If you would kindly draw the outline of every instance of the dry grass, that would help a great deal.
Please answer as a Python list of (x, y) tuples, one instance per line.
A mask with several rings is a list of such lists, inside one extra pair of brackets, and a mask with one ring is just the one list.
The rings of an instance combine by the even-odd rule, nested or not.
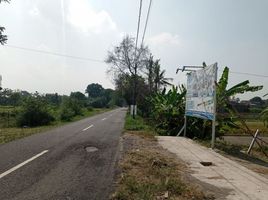
[[(120, 165), (121, 167), (122, 173), (118, 183), (117, 189), (112, 198), (115, 200), (149, 200), (154, 199), (158, 200), (165, 199), (194, 199), (198, 200), (205, 199), (213, 199), (212, 197), (208, 197), (196, 187), (190, 185), (182, 178), (187, 169), (186, 165), (180, 163), (171, 156), (163, 149), (158, 146), (154, 138), (150, 136), (146, 136), (146, 132), (138, 132), (135, 141), (136, 145), (124, 155)], [(133, 137), (133, 131), (132, 134), (128, 134), (124, 137)]]

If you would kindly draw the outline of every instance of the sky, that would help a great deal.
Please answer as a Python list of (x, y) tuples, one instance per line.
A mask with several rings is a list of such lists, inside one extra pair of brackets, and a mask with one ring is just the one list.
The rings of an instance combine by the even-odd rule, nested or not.
[[(114, 46), (119, 44), (123, 37), (127, 34), (136, 36), (139, 6), (139, 0), (15, 0), (8, 3), (0, 3), (0, 25), (6, 28), (5, 32), (8, 36), (8, 42), (6, 46), (0, 46), (0, 73), (2, 77), (2, 87), (6, 88), (26, 90), (31, 92), (68, 94), (72, 91), (79, 91), (84, 92), (87, 85), (91, 83), (100, 83), (105, 88), (114, 88), (111, 77), (106, 73), (108, 66), (104, 61), (108, 50), (112, 50)], [(248, 93), (238, 97), (242, 99), (248, 99), (257, 96), (262, 96), (268, 92), (268, 4), (268, 0), (201, 0), (152, 0), (152, 5), (145, 40), (154, 57), (160, 59), (161, 68), (166, 70), (166, 77), (174, 78), (173, 84), (177, 85), (185, 83), (187, 74), (180, 72), (176, 74), (176, 68), (186, 65), (201, 65), (204, 60), (208, 65), (217, 62), (219, 67), (218, 76), (220, 76), (224, 67), (228, 66), (230, 70), (229, 87), (248, 79), (252, 85), (264, 85), (263, 90), (255, 93)], [(24, 50), (13, 47), (26, 48), (79, 57), (87, 58), (90, 60), (82, 60)], [(149, 0), (143, 0), (141, 20), (140, 38), (143, 32)], [(236, 72), (262, 75), (256, 76), (236, 73)]]

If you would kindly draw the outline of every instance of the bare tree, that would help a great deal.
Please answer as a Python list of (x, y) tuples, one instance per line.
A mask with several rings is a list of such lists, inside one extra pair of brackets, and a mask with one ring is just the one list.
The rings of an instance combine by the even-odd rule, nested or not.
[[(146, 47), (142, 46), (138, 48), (135, 48), (135, 39), (127, 35), (127, 36), (124, 37), (122, 41), (119, 45), (114, 47), (113, 51), (108, 51), (108, 55), (106, 60), (105, 61), (110, 67), (107, 72), (113, 75), (115, 79), (121, 74), (127, 75), (131, 76), (132, 80), (132, 104), (136, 106), (137, 88), (137, 80), (139, 73), (141, 73), (143, 68), (145, 68), (146, 63), (148, 59), (149, 52), (148, 47)], [(133, 117), (135, 117), (134, 115), (133, 113)]]

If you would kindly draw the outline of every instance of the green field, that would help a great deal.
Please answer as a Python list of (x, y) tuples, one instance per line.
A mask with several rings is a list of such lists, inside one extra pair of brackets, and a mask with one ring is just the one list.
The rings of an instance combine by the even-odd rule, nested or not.
[[(259, 133), (262, 135), (268, 135), (268, 128), (262, 121), (258, 120), (245, 120), (247, 126), (248, 126), (252, 133), (255, 133), (257, 129), (259, 129)], [(244, 130), (242, 128), (240, 129), (236, 129), (232, 128), (234, 129), (228, 129), (228, 131), (226, 131), (225, 135), (230, 135), (228, 134), (234, 135), (232, 134), (237, 135), (246, 134)], [(238, 125), (242, 127), (243, 127), (242, 123), (241, 122), (237, 122)], [(245, 126), (244, 129), (246, 128)]]

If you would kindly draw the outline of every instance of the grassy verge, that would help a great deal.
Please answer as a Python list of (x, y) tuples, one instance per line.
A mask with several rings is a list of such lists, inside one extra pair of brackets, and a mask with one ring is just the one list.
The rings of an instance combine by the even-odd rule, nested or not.
[(136, 115), (134, 120), (133, 117), (129, 114), (127, 114), (125, 120), (125, 124), (124, 129), (128, 131), (132, 131), (145, 130), (149, 130), (150, 128), (145, 122), (143, 118), (137, 115), (137, 117)]
[(213, 197), (208, 197), (202, 192), (191, 184), (188, 183), (184, 180), (183, 175), (187, 170), (185, 165), (179, 162), (168, 152), (163, 149), (158, 145), (151, 127), (147, 125), (141, 117), (136, 117), (136, 119), (132, 119), (131, 116), (127, 115), (125, 125), (125, 133), (123, 136), (124, 155), (120, 162), (121, 174), (117, 184), (116, 190), (112, 197), (113, 200), (135, 200), (140, 199), (144, 200), (163, 199), (194, 199), (198, 200), (205, 199), (213, 199)]
[[(246, 123), (249, 128), (252, 132), (253, 133), (255, 133), (257, 129), (259, 129), (259, 133), (264, 136), (268, 136), (268, 128), (262, 121), (258, 120), (245, 120)], [(237, 135), (242, 135), (246, 133), (241, 129), (227, 128), (228, 132), (227, 130), (226, 134)], [(237, 123), (238, 125), (242, 127), (243, 126), (242, 123), (238, 122)]]
[(22, 128), (15, 127), (7, 128), (0, 128), (0, 144), (5, 143), (18, 139), (29, 136), (33, 134), (34, 134), (50, 130), (51, 129), (67, 124), (73, 122), (92, 116), (98, 114), (111, 110), (112, 109), (94, 109), (91, 111), (86, 111), (82, 114), (84, 115), (74, 117), (70, 122), (55, 121), (53, 124), (45, 126), (34, 127)]
[[(260, 148), (259, 148), (255, 143), (254, 148), (253, 147), (250, 155), (249, 155), (245, 153), (248, 149), (248, 146), (244, 145), (237, 145), (231, 144), (227, 142), (223, 141), (216, 141), (215, 144), (215, 148), (221, 151), (219, 152), (225, 154), (242, 159), (256, 163), (263, 162), (268, 162), (268, 158), (262, 153)], [(204, 146), (209, 147), (210, 147), (211, 143), (211, 141), (205, 140), (195, 140), (200, 144)], [(263, 150), (268, 154), (268, 148), (267, 146), (263, 146)]]

